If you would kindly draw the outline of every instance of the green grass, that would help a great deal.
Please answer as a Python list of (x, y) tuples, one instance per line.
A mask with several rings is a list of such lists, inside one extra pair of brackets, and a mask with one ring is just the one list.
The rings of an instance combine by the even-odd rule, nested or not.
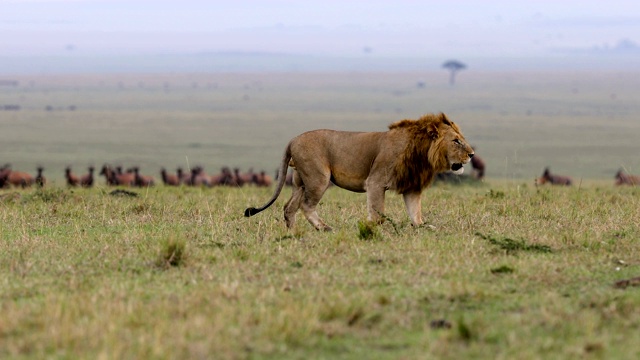
[(437, 186), (423, 193), (424, 220), (435, 227), (412, 228), (400, 196), (388, 194), (385, 224), (376, 227), (366, 223), (365, 195), (330, 188), (318, 210), (335, 232), (317, 232), (302, 218), (290, 232), (285, 228), (281, 210), (290, 189), (269, 209), (249, 219), (242, 216), (245, 207), (264, 203), (272, 189), (245, 188), (179, 189), (160, 187), (137, 191), (140, 197), (113, 197), (106, 188), (72, 190), (55, 187), (42, 190), (0, 190), (0, 292), (2, 311), (0, 326), (0, 357), (5, 358), (387, 358), (636, 358), (640, 350), (633, 334), (640, 325), (640, 289), (634, 286), (616, 288), (615, 282), (640, 276), (639, 226), (640, 193), (637, 188), (616, 188), (605, 182), (586, 183), (580, 188), (535, 187), (519, 182), (490, 182), (481, 186)]
[[(43, 190), (0, 189), (0, 358), (229, 358), (329, 358), (333, 359), (464, 358), (637, 358), (640, 350), (634, 336), (640, 324), (639, 188), (613, 186), (613, 174), (621, 167), (640, 174), (637, 143), (640, 77), (633, 73), (476, 73), (470, 70), (458, 78), (456, 87), (447, 86), (447, 72), (414, 74), (226, 74), (19, 76), (20, 86), (0, 88), (1, 104), (19, 104), (21, 111), (0, 111), (0, 165), (10, 161), (14, 169), (33, 172), (42, 164), (51, 183)], [(211, 174), (226, 165), (274, 171), (289, 138), (314, 128), (381, 131), (395, 120), (444, 110), (456, 122), (487, 163), (487, 182), (479, 185), (439, 185), (423, 193), (424, 227), (412, 228), (400, 196), (388, 194), (384, 225), (367, 223), (365, 196), (331, 188), (318, 209), (333, 233), (316, 232), (301, 216), (293, 230), (286, 230), (281, 211), (289, 190), (269, 209), (251, 218), (243, 218), (244, 208), (263, 204), (271, 195), (271, 189), (137, 188), (138, 197), (112, 196), (100, 177), (97, 189), (62, 188), (64, 167), (71, 164), (76, 173), (83, 173), (89, 164), (139, 165), (145, 174), (157, 175), (161, 165), (170, 170), (201, 165)], [(575, 179), (573, 188), (534, 187), (534, 180), (545, 166)]]

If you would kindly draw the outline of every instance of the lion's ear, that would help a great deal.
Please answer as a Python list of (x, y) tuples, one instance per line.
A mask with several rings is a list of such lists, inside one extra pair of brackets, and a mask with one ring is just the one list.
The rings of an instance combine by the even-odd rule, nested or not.
[(444, 113), (440, 113), (440, 120), (441, 120), (443, 124), (451, 126), (452, 124), (451, 122)]

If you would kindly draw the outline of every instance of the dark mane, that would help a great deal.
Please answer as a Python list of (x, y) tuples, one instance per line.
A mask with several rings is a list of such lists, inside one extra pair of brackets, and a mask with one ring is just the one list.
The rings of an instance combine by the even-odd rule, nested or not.
[(437, 173), (446, 170), (448, 164), (444, 152), (444, 148), (439, 133), (444, 130), (442, 126), (447, 126), (458, 132), (458, 128), (453, 122), (449, 121), (445, 114), (428, 114), (417, 120), (402, 120), (394, 123), (389, 126), (390, 131), (400, 131), (405, 132), (408, 139), (406, 150), (395, 165), (396, 191), (400, 194), (419, 192), (430, 185)]

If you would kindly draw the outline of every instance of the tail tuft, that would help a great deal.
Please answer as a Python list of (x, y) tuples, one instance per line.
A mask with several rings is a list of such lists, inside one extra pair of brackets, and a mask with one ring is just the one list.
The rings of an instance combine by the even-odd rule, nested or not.
[(260, 212), (258, 209), (251, 207), (253, 208), (247, 208), (244, 213), (245, 218), (246, 217), (250, 217)]

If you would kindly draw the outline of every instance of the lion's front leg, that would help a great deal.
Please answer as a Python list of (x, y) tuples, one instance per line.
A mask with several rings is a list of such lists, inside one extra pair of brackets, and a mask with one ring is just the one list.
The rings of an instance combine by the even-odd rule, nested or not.
[(406, 206), (407, 211), (411, 221), (414, 226), (418, 226), (422, 224), (421, 205), (421, 193), (417, 192), (413, 192), (411, 193), (407, 193), (403, 194), (403, 198)]
[(384, 210), (385, 192), (384, 188), (368, 188), (367, 191), (368, 220), (379, 224), (384, 222), (383, 213), (384, 215)]

